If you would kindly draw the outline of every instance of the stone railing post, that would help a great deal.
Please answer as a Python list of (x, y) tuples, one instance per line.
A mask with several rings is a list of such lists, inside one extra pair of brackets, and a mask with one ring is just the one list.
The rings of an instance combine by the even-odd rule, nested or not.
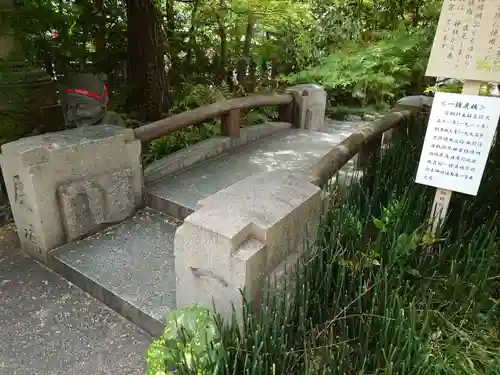
[(380, 155), (382, 140), (382, 135), (376, 137), (370, 141), (364, 143), (358, 155), (357, 162), (358, 168), (362, 169), (366, 174), (367, 185), (372, 188), (375, 180), (376, 166), (375, 161)]
[(285, 91), (292, 94), (294, 98), (294, 106), (293, 123), (295, 128), (306, 129), (318, 131), (323, 127), (326, 107), (327, 94), (323, 87), (315, 84), (304, 84), (289, 88)]
[(140, 142), (135, 140), (132, 130), (109, 125), (77, 128), (54, 133), (25, 138), (2, 145), (1, 164), (11, 207), (23, 250), (42, 261), (47, 262), (47, 255), (49, 251), (65, 243), (82, 237), (96, 231), (109, 224), (121, 221), (135, 212), (136, 208), (142, 204), (143, 183), (140, 152)]
[(245, 290), (247, 299), (257, 301), (268, 279), (279, 281), (286, 264), (290, 268), (297, 259), (305, 240), (314, 238), (318, 218), (322, 206), (320, 188), (309, 183), (305, 177), (299, 177), (281, 172), (265, 172), (251, 176), (199, 202), (197, 209), (184, 222), (176, 231), (174, 244), (175, 254), (175, 268), (177, 277), (176, 294), (177, 308), (183, 308), (197, 303), (210, 308), (214, 305), (223, 318), (231, 320), (233, 303), (238, 317), (241, 317), (242, 300), (240, 290)]

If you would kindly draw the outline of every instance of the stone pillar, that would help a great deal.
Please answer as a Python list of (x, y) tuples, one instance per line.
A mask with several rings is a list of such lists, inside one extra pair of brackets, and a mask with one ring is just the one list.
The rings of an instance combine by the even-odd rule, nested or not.
[(239, 318), (241, 314), (242, 300), (240, 290), (245, 289), (247, 299), (258, 298), (268, 278), (279, 277), (287, 264), (292, 267), (308, 234), (313, 240), (321, 206), (321, 189), (307, 182), (306, 177), (297, 177), (281, 172), (265, 172), (251, 176), (201, 201), (194, 213), (187, 217), (182, 225), (177, 229), (174, 242), (175, 256), (175, 267), (177, 278), (176, 292), (177, 308), (183, 308), (195, 303), (211, 308), (213, 300), (217, 312), (225, 319), (231, 319), (233, 303)]
[(23, 250), (46, 263), (49, 251), (69, 241), (77, 239), (96, 231), (109, 224), (121, 221), (131, 215), (142, 202), (143, 182), (141, 164), (141, 148), (140, 141), (134, 140), (133, 130), (111, 125), (100, 125), (92, 127), (84, 127), (22, 139), (2, 145), (1, 164), (11, 207)]
[(307, 129), (315, 131), (319, 131), (323, 126), (325, 114), (327, 97), (326, 92), (321, 86), (314, 84), (304, 84), (289, 88), (285, 91), (290, 93), (294, 96), (295, 106), (294, 115), (293, 117), (294, 127), (303, 129)]
[(13, 0), (0, 0), (0, 24), (2, 27), (2, 32), (0, 35), (0, 59), (14, 58), (17, 59), (22, 58), (22, 51), (21, 46), (19, 42), (15, 37), (14, 32), (10, 27), (5, 26), (8, 20), (10, 12), (14, 10), (14, 4)]
[(57, 95), (56, 82), (49, 77), (47, 73), (36, 66), (29, 65), (24, 55), (21, 43), (15, 31), (10, 25), (10, 15), (15, 9), (13, 0), (0, 0), (0, 122), (4, 125), (0, 131), (0, 143), (31, 134), (35, 128), (39, 132), (53, 131), (54, 128), (59, 129), (62, 124), (40, 123), (43, 119), (40, 107), (47, 106), (57, 105)]

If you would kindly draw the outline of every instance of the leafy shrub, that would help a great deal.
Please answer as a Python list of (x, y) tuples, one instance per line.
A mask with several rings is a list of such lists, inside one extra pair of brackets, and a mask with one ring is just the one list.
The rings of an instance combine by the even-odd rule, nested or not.
[[(441, 85), (438, 87), (435, 85), (427, 87), (424, 93), (428, 94), (429, 93), (443, 92), (454, 93), (461, 93), (463, 85), (464, 84), (461, 81), (455, 82)], [(485, 83), (480, 86), (479, 95), (484, 96), (492, 96), (493, 84), (489, 83)]]
[[(381, 34), (381, 38), (374, 42), (351, 41), (337, 51), (333, 52), (320, 64), (309, 69), (285, 78), (287, 82), (295, 84), (299, 83), (314, 82), (324, 85), (329, 92), (329, 97), (333, 101), (348, 104), (356, 103), (364, 106), (372, 103), (379, 106), (395, 97), (401, 97), (409, 90), (420, 91), (420, 84), (423, 83), (425, 70), (432, 42), (429, 30), (419, 30), (410, 32), (404, 31)], [(416, 82), (418, 87), (412, 87)]]
[(196, 84), (183, 84), (181, 94), (177, 96), (175, 101), (169, 110), (170, 115), (179, 113), (205, 105), (214, 103), (231, 97), (231, 94), (229, 90), (226, 86), (220, 86)]
[(185, 371), (202, 374), (210, 367), (213, 360), (213, 355), (216, 351), (218, 346), (217, 329), (215, 325), (213, 317), (209, 310), (196, 305), (182, 310), (172, 312), (168, 318), (163, 335), (152, 343), (147, 354), (148, 370), (147, 375), (167, 375), (174, 374), (177, 368), (180, 371), (179, 367)]
[[(153, 140), (149, 145), (149, 147), (143, 158), (146, 165), (174, 152), (201, 141), (220, 134), (220, 120), (216, 119), (198, 125), (189, 127), (160, 138)], [(230, 95), (227, 88), (207, 85), (195, 84), (190, 85), (188, 84), (183, 86), (183, 95), (179, 96), (176, 101), (171, 107), (168, 114), (165, 114), (166, 117), (218, 101), (226, 99)]]
[(174, 152), (214, 136), (216, 135), (220, 135), (220, 121), (216, 120), (210, 121), (212, 122), (189, 127), (154, 140), (150, 143), (149, 148), (145, 154), (143, 155), (144, 163), (148, 164)]

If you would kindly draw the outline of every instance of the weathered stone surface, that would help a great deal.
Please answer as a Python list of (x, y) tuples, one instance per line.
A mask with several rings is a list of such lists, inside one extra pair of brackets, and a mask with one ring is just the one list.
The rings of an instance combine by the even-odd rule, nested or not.
[(196, 302), (211, 307), (213, 299), (217, 311), (227, 318), (231, 316), (233, 302), (238, 312), (241, 307), (241, 297), (239, 289), (246, 288), (247, 297), (253, 297), (266, 279), (290, 255), (296, 253), (308, 236), (312, 240), (321, 205), (321, 196), (319, 188), (307, 182), (302, 174), (292, 175), (286, 171), (260, 173), (249, 177), (200, 201), (195, 212), (186, 218), (185, 222), (177, 230), (174, 244), (177, 280), (177, 307), (181, 308)]
[(324, 117), (325, 117), (326, 101), (327, 97), (326, 92), (321, 86), (314, 84), (305, 84), (292, 87), (286, 90), (288, 92), (294, 93), (294, 98), (297, 107), (295, 111), (294, 117), (295, 126), (299, 128), (312, 130), (314, 131), (318, 131), (323, 127)]
[(174, 233), (180, 223), (164, 215), (148, 210), (138, 210), (133, 216), (122, 222), (84, 239), (68, 243), (50, 252), (51, 266), (67, 279), (156, 337), (162, 334), (167, 312), (175, 308), (175, 295), (176, 277), (174, 269)]
[(58, 191), (64, 224), (68, 241), (99, 229), (102, 224), (110, 224), (124, 220), (129, 216), (134, 213), (136, 206), (133, 187), (133, 175), (131, 167), (125, 169), (106, 172), (96, 177), (72, 182), (59, 187)]
[(308, 173), (315, 164), (337, 144), (350, 135), (353, 130), (365, 124), (348, 123), (348, 126), (335, 125), (329, 124), (321, 131), (314, 131), (295, 129), (280, 132), (243, 147), (234, 149), (215, 158), (196, 164), (185, 170), (169, 176), (148, 186), (148, 206), (182, 220), (194, 209), (199, 201), (206, 198), (220, 190), (226, 188), (251, 175), (262, 172), (279, 170), (294, 173), (299, 172)]
[(144, 179), (146, 184), (154, 182), (169, 175), (183, 170), (195, 164), (215, 157), (227, 151), (247, 144), (260, 139), (291, 128), (291, 123), (276, 122), (270, 123), (260, 124), (240, 129), (240, 138), (220, 136), (208, 139), (187, 147), (154, 162), (147, 166), (144, 171)]
[[(140, 142), (134, 140), (133, 131), (116, 126), (101, 125), (92, 127), (85, 127), (20, 139), (2, 146), (1, 164), (11, 207), (19, 234), (23, 250), (45, 262), (47, 252), (65, 243), (66, 237), (57, 192), (58, 187), (74, 181), (88, 180), (111, 171), (130, 169), (132, 174), (131, 181), (135, 207), (142, 203), (142, 192), (143, 184), (140, 153)], [(113, 191), (106, 191), (106, 199), (113, 195)]]
[(350, 114), (345, 117), (345, 121), (352, 122), (359, 122), (364, 121), (363, 116), (358, 115), (354, 115)]

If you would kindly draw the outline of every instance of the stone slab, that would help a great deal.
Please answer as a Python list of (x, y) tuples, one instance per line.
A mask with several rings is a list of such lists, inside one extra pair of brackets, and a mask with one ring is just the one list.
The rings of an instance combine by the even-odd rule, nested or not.
[(204, 140), (195, 144), (182, 149), (153, 162), (144, 169), (144, 180), (146, 184), (152, 183), (171, 174), (184, 170), (195, 164), (217, 156), (234, 148), (239, 147), (284, 130), (288, 130), (293, 126), (289, 123), (279, 122), (271, 122), (267, 123), (254, 125), (240, 129), (240, 138), (230, 137), (218, 136)]
[(133, 188), (133, 174), (131, 168), (124, 168), (119, 170), (109, 171), (94, 177), (70, 182), (62, 185), (57, 189), (63, 222), (68, 240), (75, 240), (86, 234), (97, 231), (104, 224), (116, 223), (124, 220), (135, 212), (136, 205)]
[(118, 225), (83, 240), (64, 245), (50, 253), (51, 263), (57, 271), (89, 293), (155, 336), (161, 334), (167, 312), (175, 307), (175, 279), (173, 245), (175, 231), (179, 223), (164, 215), (147, 210), (141, 210), (131, 218)]
[(115, 374), (142, 375), (146, 372), (145, 353), (152, 338), (147, 333), (87, 294), (21, 252), (18, 238), (14, 230), (13, 224), (0, 229), (0, 375), (69, 375), (100, 375)]
[(147, 187), (149, 205), (153, 208), (178, 218), (182, 220), (193, 211), (199, 201), (249, 176), (260, 172), (286, 170), (292, 173), (306, 173), (335, 145), (347, 137), (349, 132), (339, 132), (326, 126), (322, 132), (293, 129), (288, 131), (284, 131), (231, 151), (218, 157), (195, 165), (188, 169), (167, 177), (152, 184)]
[(175, 261), (177, 277), (177, 306), (181, 308), (197, 303), (210, 307), (214, 304), (218, 313), (229, 320), (233, 311), (232, 303), (237, 312), (241, 312), (241, 296), (239, 290), (244, 288), (250, 299), (261, 289), (261, 285), (290, 255), (300, 252), (303, 244), (314, 238), (317, 222), (322, 206), (321, 192), (320, 188), (308, 182), (306, 176), (293, 174), (287, 171), (274, 171), (254, 174), (200, 201), (194, 211), (177, 230), (175, 238)]
[[(47, 262), (47, 252), (67, 242), (63, 221), (57, 195), (57, 189), (62, 185), (81, 180), (92, 179), (107, 172), (130, 168), (132, 176), (130, 183), (135, 206), (139, 207), (143, 202), (143, 175), (141, 166), (140, 141), (134, 140), (133, 130), (109, 125), (96, 126), (71, 129), (60, 132), (28, 137), (2, 145), (1, 164), (10, 203), (23, 250), (43, 262)], [(103, 191), (107, 199), (111, 199), (114, 191)]]
[(16, 141), (2, 145), (2, 152), (9, 154), (18, 154), (23, 155), (25, 165), (32, 165), (40, 163), (39, 155), (46, 155), (53, 150), (74, 149), (76, 144), (81, 145), (91, 144), (97, 141), (101, 141), (105, 139), (111, 140), (117, 137), (121, 137), (126, 141), (130, 141), (134, 140), (133, 130), (125, 129), (116, 126), (100, 125), (102, 126), (82, 127), (63, 131), (55, 133), (44, 134), (31, 137), (22, 138)]
[(424, 107), (428, 108), (432, 107), (433, 101), (433, 97), (422, 95), (417, 95), (413, 96), (407, 96), (402, 98), (397, 101), (395, 106), (395, 110), (408, 109), (418, 109)]

